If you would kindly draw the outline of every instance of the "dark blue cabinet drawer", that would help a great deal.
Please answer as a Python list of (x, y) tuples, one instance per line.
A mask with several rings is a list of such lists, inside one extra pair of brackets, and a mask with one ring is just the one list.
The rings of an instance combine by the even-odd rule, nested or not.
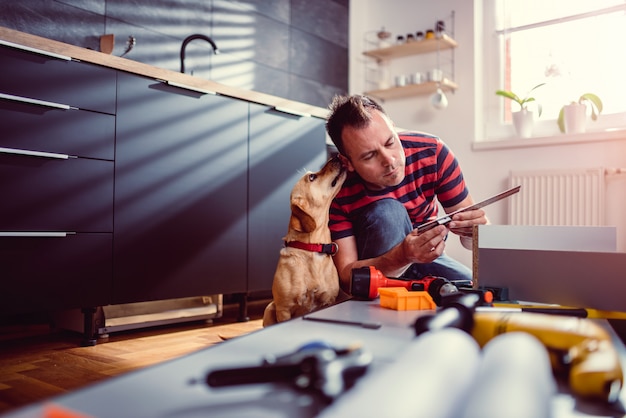
[(65, 159), (7, 153), (0, 149), (0, 195), (2, 199), (0, 206), (0, 231), (62, 231), (85, 232), (113, 232), (113, 179), (114, 165), (112, 161), (71, 158)]
[(0, 99), (0, 125), (3, 131), (0, 140), (0, 147), (65, 154), (76, 156), (110, 160), (114, 160), (115, 116), (107, 114), (78, 110), (66, 110), (44, 107), (13, 100)]
[(116, 106), (116, 71), (111, 69), (85, 63), (65, 60), (22, 50), (6, 46), (0, 45), (0, 93), (68, 105), (82, 109), (114, 114)]
[(14, 236), (0, 231), (0, 274), (2, 290), (0, 294), (0, 315), (60, 309), (107, 305), (110, 300), (110, 286), (112, 275), (112, 233), (96, 234), (71, 234), (64, 236)]

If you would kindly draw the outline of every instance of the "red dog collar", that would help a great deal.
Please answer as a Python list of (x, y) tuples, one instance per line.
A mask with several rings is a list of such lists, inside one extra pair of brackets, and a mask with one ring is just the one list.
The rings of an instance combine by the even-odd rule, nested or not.
[(338, 245), (334, 242), (329, 244), (309, 244), (298, 241), (291, 241), (289, 242), (285, 242), (285, 246), (290, 247), (296, 248), (308, 251), (326, 254), (333, 255), (337, 253), (338, 249)]

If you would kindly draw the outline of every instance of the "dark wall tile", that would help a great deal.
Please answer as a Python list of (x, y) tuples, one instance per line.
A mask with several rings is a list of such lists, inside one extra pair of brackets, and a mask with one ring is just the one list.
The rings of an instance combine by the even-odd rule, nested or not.
[(16, 30), (86, 48), (99, 50), (99, 36), (104, 33), (104, 16), (95, 14), (87, 11), (51, 0), (23, 0), (18, 2), (0, 1), (0, 25)]
[(327, 108), (331, 101), (334, 95), (340, 94), (342, 95), (347, 94), (347, 89), (320, 83), (316, 81), (291, 75), (289, 79), (290, 87), (290, 92), (289, 99), (305, 103), (309, 103), (322, 108)]
[(349, 8), (350, 0), (331, 0), (334, 2), (346, 8), (347, 9)]
[(347, 83), (348, 75), (348, 49), (341, 47), (305, 32), (295, 29), (291, 29), (291, 36), (292, 41), (290, 47), (290, 69), (293, 74), (316, 80), (324, 84), (328, 84), (336, 86), (342, 86)]
[(81, 9), (100, 15), (106, 15), (106, 0), (56, 0), (60, 3), (75, 7)]
[(226, 3), (239, 8), (247, 12), (254, 12), (284, 23), (289, 24), (290, 22), (290, 16), (291, 0), (214, 0), (215, 5)]
[(284, 69), (288, 66), (289, 26), (258, 13), (243, 10), (239, 5), (223, 1), (215, 1), (214, 7), (212, 32), (214, 40), (218, 43), (222, 52), (239, 56), (242, 60), (249, 60), (279, 69)]
[(205, 60), (202, 64), (194, 67), (190, 67), (189, 70), (194, 70), (194, 75), (215, 81), (222, 84), (255, 91), (280, 97), (289, 98), (289, 73), (284, 69), (278, 69), (271, 67), (249, 60), (239, 60), (231, 55), (225, 54), (221, 54), (211, 57), (210, 64)]
[(348, 48), (348, 8), (332, 1), (291, 0), (291, 14), (292, 18), (291, 23), (293, 26), (343, 47)]
[(255, 68), (253, 82), (250, 88), (252, 90), (284, 98), (291, 99), (290, 94), (289, 76), (286, 71), (268, 67), (261, 65), (256, 65)]
[(173, 37), (182, 41), (187, 36), (195, 33), (210, 34), (211, 16), (212, 10), (210, 2), (203, 0), (107, 0), (107, 17), (111, 18)]

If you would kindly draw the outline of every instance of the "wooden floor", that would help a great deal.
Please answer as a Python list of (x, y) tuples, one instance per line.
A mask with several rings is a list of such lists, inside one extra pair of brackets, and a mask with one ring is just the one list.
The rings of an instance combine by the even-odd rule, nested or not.
[(212, 325), (205, 322), (173, 325), (111, 334), (108, 341), (101, 341), (94, 347), (80, 347), (81, 335), (75, 332), (51, 329), (46, 323), (11, 324), (0, 326), (0, 414), (30, 403), (46, 399), (108, 378), (184, 355), (219, 343), (225, 338), (230, 338), (261, 329), (262, 311), (267, 301), (258, 301), (248, 305), (249, 322), (237, 322), (238, 305), (224, 305), (224, 312), (221, 318), (214, 319)]

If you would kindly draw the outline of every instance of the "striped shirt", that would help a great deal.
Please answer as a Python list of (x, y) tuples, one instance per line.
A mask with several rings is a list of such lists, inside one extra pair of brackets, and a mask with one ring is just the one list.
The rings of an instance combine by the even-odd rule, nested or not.
[(399, 185), (375, 191), (367, 189), (357, 172), (350, 172), (341, 189), (331, 205), (329, 226), (334, 240), (354, 235), (351, 216), (370, 203), (387, 198), (392, 198), (401, 202), (407, 210), (414, 227), (426, 221), (437, 217), (438, 209), (437, 200), (445, 208), (456, 205), (466, 198), (469, 194), (459, 165), (451, 150), (437, 137), (422, 133), (403, 132), (399, 134), (406, 158), (405, 177)]

